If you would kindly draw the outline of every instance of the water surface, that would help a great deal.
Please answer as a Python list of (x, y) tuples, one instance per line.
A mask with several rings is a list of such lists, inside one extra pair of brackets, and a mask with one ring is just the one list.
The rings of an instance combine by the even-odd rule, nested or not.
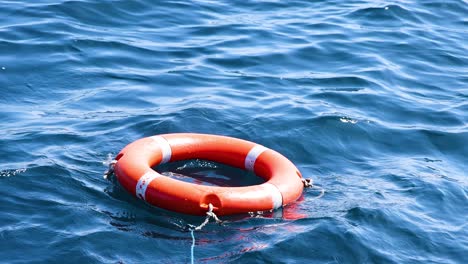
[[(461, 0), (429, 1), (178, 1), (101, 1), (95, 0), (53, 1), (0, 1), (0, 205), (0, 259), (6, 263), (190, 263), (192, 239), (186, 225), (202, 223), (203, 218), (180, 215), (148, 206), (125, 192), (120, 186), (102, 179), (105, 162), (127, 144), (139, 138), (163, 133), (192, 132), (220, 134), (250, 140), (279, 151), (295, 163), (305, 177), (311, 178), (327, 192), (319, 199), (317, 190), (307, 190), (296, 204), (270, 214), (224, 217), (225, 225), (210, 224), (195, 234), (194, 262), (210, 263), (463, 263), (468, 259), (467, 203), (468, 111), (468, 3)], [(210, 169), (207, 174), (241, 185), (247, 182), (234, 171)]]

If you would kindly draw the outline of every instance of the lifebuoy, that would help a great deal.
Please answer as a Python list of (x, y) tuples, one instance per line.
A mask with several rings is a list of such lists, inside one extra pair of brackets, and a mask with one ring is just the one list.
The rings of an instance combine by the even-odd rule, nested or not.
[[(128, 192), (154, 206), (182, 213), (196, 215), (203, 215), (207, 212), (209, 204), (213, 204), (213, 211), (218, 215), (226, 215), (276, 209), (293, 202), (301, 196), (303, 189), (302, 176), (294, 164), (278, 152), (248, 141), (230, 137), (204, 134), (184, 133), (175, 133), (148, 137), (140, 139), (126, 146), (116, 157), (114, 171), (119, 182)], [(199, 185), (181, 181), (160, 174), (151, 168), (162, 163), (189, 159), (203, 159), (221, 163), (244, 169), (250, 170), (267, 181), (262, 184), (243, 187), (224, 187)]]

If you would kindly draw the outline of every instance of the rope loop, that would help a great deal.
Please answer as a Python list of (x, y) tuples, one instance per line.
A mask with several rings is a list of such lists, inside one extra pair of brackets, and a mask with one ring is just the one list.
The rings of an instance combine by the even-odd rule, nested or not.
[(107, 180), (109, 177), (110, 176), (114, 173), (115, 164), (117, 163), (117, 160), (113, 160), (109, 162), (109, 166), (107, 171), (105, 172), (104, 173), (103, 178)]
[(323, 197), (325, 194), (325, 190), (324, 188), (319, 186), (314, 185), (310, 187), (312, 188), (310, 189), (316, 189), (320, 191), (320, 194), (317, 196), (312, 198), (312, 199), (316, 200), (314, 199), (319, 199)]

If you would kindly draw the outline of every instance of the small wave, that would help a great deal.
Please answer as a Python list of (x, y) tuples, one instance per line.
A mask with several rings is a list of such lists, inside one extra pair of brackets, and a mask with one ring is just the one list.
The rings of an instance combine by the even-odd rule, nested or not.
[[(418, 22), (422, 22), (409, 7), (400, 5), (386, 5), (388, 6), (376, 7), (370, 7), (360, 8), (350, 13), (350, 17), (359, 18), (364, 20), (368, 23), (386, 21), (391, 21), (400, 23), (404, 22), (406, 23), (410, 21), (414, 23)], [(391, 25), (386, 24), (390, 27)]]

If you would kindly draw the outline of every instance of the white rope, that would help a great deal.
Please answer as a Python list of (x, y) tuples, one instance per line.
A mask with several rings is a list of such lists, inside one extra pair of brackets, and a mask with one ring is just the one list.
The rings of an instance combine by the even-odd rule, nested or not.
[(310, 179), (304, 179), (303, 177), (302, 181), (304, 185), (304, 189), (305, 188), (317, 189), (320, 190), (320, 194), (316, 197), (311, 198), (313, 199), (319, 199), (324, 196), (325, 192), (325, 189), (321, 187), (314, 185), (312, 180)]
[(109, 162), (109, 166), (107, 171), (105, 172), (104, 173), (103, 177), (104, 179), (108, 179), (110, 175), (111, 176), (114, 172), (114, 169), (115, 165), (117, 162), (117, 160), (113, 160)]
[(320, 194), (317, 196), (310, 199), (319, 199), (323, 197), (325, 193), (325, 189), (319, 186), (314, 185), (310, 187), (313, 189), (317, 189), (320, 190)]
[(195, 242), (194, 229), (190, 229), (192, 239), (191, 252), (191, 264), (194, 264), (194, 254)]
[(193, 228), (191, 229), (194, 230), (200, 230), (210, 222), (208, 221), (212, 218), (217, 222), (215, 223), (221, 224), (222, 222), (213, 211), (214, 208), (212, 204), (210, 203), (208, 207), (208, 212), (206, 212), (206, 216), (207, 215), (204, 221), (200, 225)]
[(221, 224), (222, 222), (213, 211), (214, 209), (213, 205), (210, 203), (208, 206), (208, 211), (206, 212), (206, 216), (207, 215), (205, 219), (201, 224), (197, 226), (189, 225), (190, 230), (192, 239), (191, 252), (191, 263), (193, 264), (194, 262), (194, 256), (195, 240), (194, 231), (196, 231), (200, 230), (209, 223), (210, 219), (212, 218), (214, 219), (216, 223)]

